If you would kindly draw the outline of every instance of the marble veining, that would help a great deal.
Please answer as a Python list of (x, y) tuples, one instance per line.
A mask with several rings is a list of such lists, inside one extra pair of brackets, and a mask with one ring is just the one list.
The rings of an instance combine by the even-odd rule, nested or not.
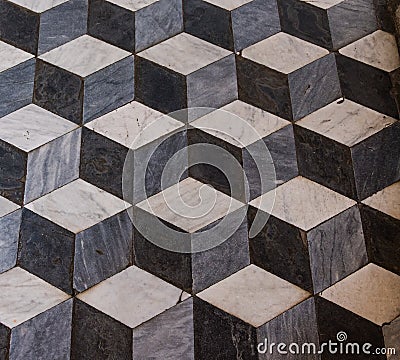
[(0, 119), (0, 139), (9, 143), (19, 148), (24, 151), (29, 152), (57, 138), (70, 132), (79, 126), (59, 116), (41, 108), (33, 104), (30, 104)]
[(194, 127), (200, 129), (224, 140), (238, 147), (243, 148), (273, 133), (290, 124), (290, 122), (270, 113), (238, 100), (226, 105), (218, 110), (210, 113), (201, 118), (190, 123)]
[(344, 102), (334, 102), (312, 113), (296, 123), (298, 125), (313, 131), (350, 147), (355, 145), (367, 138), (375, 134), (394, 123), (395, 119), (356, 103), (346, 99)]
[[(160, 279), (153, 275), (142, 270), (135, 266), (132, 266), (127, 269), (84, 292), (76, 296), (81, 300), (121, 322), (130, 328), (134, 328), (158, 314), (176, 305), (181, 297), (182, 291), (174, 286)], [(188, 294), (185, 294), (184, 298), (188, 298)]]
[(339, 4), (345, 0), (299, 0), (308, 3), (325, 10), (330, 8), (334, 6)]
[(321, 293), (323, 297), (379, 325), (383, 325), (385, 323), (389, 323), (397, 317), (400, 313), (400, 277), (389, 271), (371, 263), (360, 270), (352, 274), (339, 283), (335, 284)]
[(75, 233), (78, 233), (116, 214), (125, 209), (130, 207), (129, 204), (106, 192), (80, 179), (78, 179), (34, 201), (25, 207), (30, 210), (59, 225)]
[(354, 42), (339, 50), (341, 54), (385, 71), (390, 72), (400, 67), (400, 59), (395, 37), (393, 35), (381, 30), (379, 30)]
[(252, 201), (251, 204), (281, 219), (306, 231), (310, 230), (319, 224), (338, 214), (356, 204), (356, 202), (325, 187), (317, 183), (300, 176), (299, 176)]
[(188, 232), (192, 233), (242, 207), (244, 204), (216, 190), (210, 186), (202, 183), (192, 178), (187, 178), (176, 185), (172, 186), (157, 194), (137, 204), (138, 207)]
[(138, 102), (134, 101), (85, 125), (86, 127), (115, 141), (128, 148), (136, 149), (178, 129), (184, 126), (182, 123), (172, 118), (142, 104)]
[(182, 33), (139, 53), (138, 56), (142, 57), (181, 74), (187, 75), (229, 55), (231, 52), (186, 33)]
[(285, 74), (289, 74), (322, 57), (329, 54), (327, 50), (288, 34), (280, 32), (243, 50), (243, 57), (261, 64)]
[(43, 60), (82, 77), (86, 77), (130, 55), (130, 53), (124, 50), (87, 35), (83, 35), (40, 56), (39, 58)]
[(0, 218), (20, 208), (20, 206), (1, 196), (0, 197)]
[(33, 317), (51, 308), (68, 299), (70, 297), (60, 290), (52, 286), (43, 280), (18, 267), (16, 267), (0, 275), (0, 290), (2, 295), (0, 298), (0, 322), (10, 328), (14, 328)]
[(150, 5), (160, 0), (108, 0), (108, 2), (112, 3), (129, 10), (132, 11), (137, 11)]
[(8, 44), (0, 40), (0, 73), (30, 59), (34, 58), (34, 56), (22, 50)]
[(254, 265), (250, 265), (198, 294), (198, 297), (256, 327), (260, 326), (297, 304), (308, 298), (311, 294), (292, 284)]
[(361, 202), (367, 205), (382, 212), (391, 216), (399, 220), (400, 220), (400, 182), (396, 182)]
[(35, 0), (12, 0), (12, 2), (16, 4), (26, 8), (37, 13), (41, 13), (52, 8), (57, 6), (65, 2), (70, 1), (68, 0), (39, 0), (41, 1)]
[(231, 11), (246, 4), (254, 0), (204, 0), (209, 3), (230, 11)]

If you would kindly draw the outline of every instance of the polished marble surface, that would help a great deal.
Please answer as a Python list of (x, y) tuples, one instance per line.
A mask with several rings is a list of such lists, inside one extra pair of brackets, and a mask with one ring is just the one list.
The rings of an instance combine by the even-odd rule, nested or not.
[(12, 2), (25, 8), (35, 12), (37, 13), (41, 13), (68, 1), (70, 0), (42, 0), (38, 1), (32, 0), (12, 0)]
[(0, 72), (2, 72), (24, 62), (30, 59), (34, 58), (34, 56), (26, 52), (8, 44), (0, 40)]
[(388, 72), (393, 71), (400, 67), (400, 59), (395, 37), (392, 34), (379, 30), (339, 50), (340, 53), (346, 56), (357, 60), (366, 64)]
[(320, 58), (329, 54), (327, 50), (293, 36), (281, 32), (245, 49), (242, 53), (243, 57), (251, 60), (285, 74), (289, 74), (300, 68), (305, 66)]
[(109, 0), (109, 2), (115, 4), (131, 11), (137, 11), (150, 5), (160, 0)]
[(253, 0), (205, 0), (209, 3), (230, 11), (235, 9), (248, 3), (252, 1)]
[(190, 74), (204, 67), (229, 55), (230, 52), (186, 33), (181, 33), (149, 49), (142, 51), (137, 55), (181, 74), (186, 75)]
[(300, 0), (305, 2), (320, 8), (323, 9), (328, 9), (343, 2), (343, 0)]
[(128, 208), (129, 204), (98, 188), (82, 180), (78, 179), (27, 205), (26, 208), (63, 227), (75, 233), (78, 233)]
[(43, 60), (80, 76), (85, 77), (113, 64), (118, 61), (131, 55), (127, 51), (123, 50), (87, 35), (84, 35), (44, 54), (38, 57)]
[(49, 284), (43, 280), (18, 267), (0, 275), (0, 287), (2, 295), (0, 299), (0, 323), (12, 328), (17, 326), (30, 319), (70, 298), (67, 294)]
[(19, 206), (3, 197), (0, 196), (0, 217), (2, 217), (20, 208)]

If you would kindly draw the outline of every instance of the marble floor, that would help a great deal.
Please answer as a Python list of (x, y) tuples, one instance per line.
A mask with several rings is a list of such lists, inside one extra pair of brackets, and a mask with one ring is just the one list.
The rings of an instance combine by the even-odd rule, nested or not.
[(399, 118), (400, 64), (394, 24), (383, 0), (0, 0), (0, 360), (55, 360), (74, 359), (161, 360), (362, 359), (400, 359), (400, 127)]

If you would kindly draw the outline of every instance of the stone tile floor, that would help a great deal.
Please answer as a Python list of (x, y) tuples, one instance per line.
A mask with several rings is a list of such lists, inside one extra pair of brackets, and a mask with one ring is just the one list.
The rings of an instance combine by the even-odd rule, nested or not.
[[(400, 359), (400, 129), (395, 84), (400, 75), (400, 61), (393, 29), (384, 13), (385, 1), (361, 0), (5, 0), (0, 0), (0, 360), (117, 359), (322, 359)], [(343, 346), (336, 352), (302, 353), (302, 344), (315, 344), (317, 350), (330, 340)], [(348, 343), (371, 344), (367, 352), (357, 356), (343, 350)], [(394, 348), (398, 354), (377, 354), (382, 348)]]

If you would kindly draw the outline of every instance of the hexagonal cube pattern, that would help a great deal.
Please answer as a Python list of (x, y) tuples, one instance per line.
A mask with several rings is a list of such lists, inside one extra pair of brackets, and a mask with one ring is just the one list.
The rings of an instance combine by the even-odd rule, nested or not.
[(137, 79), (135, 85), (136, 99), (144, 104), (164, 113), (171, 112), (189, 107), (219, 107), (237, 99), (237, 90), (235, 60), (233, 53), (186, 33), (182, 33), (137, 54), (135, 68)]
[(84, 35), (40, 56), (38, 61), (34, 93), (34, 103), (67, 119), (78, 124), (86, 123), (133, 100), (134, 95), (133, 56), (128, 52), (89, 36)]
[(297, 120), (340, 97), (341, 93), (334, 55), (320, 47), (285, 33), (280, 32), (243, 50), (242, 55), (237, 59), (239, 99), (289, 120)]
[(169, 38), (181, 32), (183, 28), (182, 5), (182, 1), (151, 0), (137, 1), (137, 2), (126, 0), (89, 0), (88, 34), (114, 45), (131, 52), (138, 52)]
[(0, 360), (125, 360), (290, 360), (394, 360), (398, 359), (400, 322), (400, 164), (399, 95), (400, 63), (396, 40), (396, 10), (398, 0), (0, 0)]
[[(275, 0), (244, 0), (240, 1), (212, 0), (208, 1), (204, 0), (190, 0), (185, 3), (184, 9), (185, 13), (185, 31), (191, 34), (214, 44), (233, 51), (239, 51), (280, 31), (281, 30), (277, 4)], [(268, 18), (268, 22), (264, 21)]]
[(86, 33), (87, 28), (88, 6), (87, 0), (44, 0), (40, 1), (30, 0), (2, 0), (0, 3), (0, 15), (3, 19), (0, 25), (0, 39), (32, 54), (41, 54), (70, 41)]

